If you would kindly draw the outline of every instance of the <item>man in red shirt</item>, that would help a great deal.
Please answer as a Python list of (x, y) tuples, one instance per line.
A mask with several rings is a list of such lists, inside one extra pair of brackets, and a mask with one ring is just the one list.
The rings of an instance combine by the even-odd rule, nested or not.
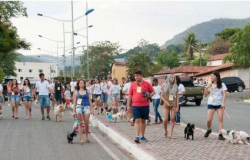
[[(149, 98), (153, 96), (155, 93), (153, 88), (150, 83), (147, 82), (142, 79), (142, 70), (141, 72), (140, 70), (135, 72), (135, 82), (131, 84), (129, 92), (128, 103), (127, 101), (128, 108), (132, 98), (132, 111), (134, 116), (135, 122), (135, 130), (136, 134), (135, 141), (136, 143), (140, 143), (140, 141), (145, 142), (147, 142), (147, 140), (144, 136), (145, 131), (146, 127), (146, 122), (145, 124), (146, 119), (149, 119)], [(142, 135), (141, 136), (141, 137), (138, 136)]]

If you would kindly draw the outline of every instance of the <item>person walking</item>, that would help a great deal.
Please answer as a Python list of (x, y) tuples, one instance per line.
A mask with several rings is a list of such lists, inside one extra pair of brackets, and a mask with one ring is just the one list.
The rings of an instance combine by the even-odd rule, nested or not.
[(32, 105), (32, 90), (31, 85), (29, 79), (25, 79), (24, 82), (23, 89), (22, 87), (23, 101), (25, 106), (26, 120), (27, 120), (31, 117)]
[(7, 90), (8, 102), (8, 106), (12, 105), (11, 104), (11, 96), (12, 94), (11, 89), (13, 81), (11, 79), (7, 84)]
[(34, 90), (38, 91), (39, 97), (39, 101), (41, 109), (42, 119), (43, 120), (45, 119), (44, 114), (44, 109), (48, 110), (47, 111), (47, 115), (46, 118), (49, 120), (51, 120), (49, 115), (50, 113), (50, 103), (49, 94), (50, 90), (48, 81), (46, 81), (44, 77), (45, 75), (42, 73), (39, 74), (40, 79), (41, 80), (36, 83), (36, 89)]
[(12, 109), (12, 117), (16, 119), (18, 119), (18, 110), (20, 98), (19, 87), (16, 79), (13, 79), (13, 82), (11, 88), (12, 96), (11, 94)]
[(67, 88), (64, 94), (64, 96), (66, 101), (65, 104), (67, 110), (70, 106), (71, 97), (70, 88)]
[(101, 100), (102, 104), (103, 104), (101, 112), (101, 114), (104, 108), (107, 112), (108, 106), (107, 107), (108, 95), (108, 89), (107, 78), (103, 78), (101, 88), (102, 89)]
[(147, 82), (142, 79), (142, 71), (139, 70), (135, 72), (135, 78), (136, 82), (132, 83), (129, 90), (129, 95), (127, 105), (128, 108), (132, 99), (132, 108), (133, 114), (135, 121), (135, 131), (136, 135), (135, 140), (136, 143), (140, 143), (140, 141), (145, 142), (149, 141), (145, 138), (145, 134), (146, 124), (145, 122), (148, 118), (149, 120), (149, 98), (151, 98), (155, 93), (153, 88), (150, 83)]
[[(175, 123), (175, 116), (179, 109), (179, 102), (178, 87), (175, 75), (171, 74), (167, 76), (167, 78), (163, 84), (161, 90), (161, 99), (164, 103), (163, 110), (164, 117), (163, 124), (165, 132), (164, 135), (167, 137), (172, 138), (173, 134), (174, 127)], [(169, 135), (167, 129), (168, 119), (168, 115), (171, 110), (171, 115), (170, 120), (171, 124), (170, 125), (170, 131)]]
[[(155, 122), (152, 124), (159, 124), (163, 122), (163, 121), (159, 112), (158, 109), (160, 103), (161, 91), (161, 87), (162, 86), (158, 85), (158, 79), (156, 78), (154, 79), (153, 80), (153, 84), (152, 84), (155, 94), (152, 98), (154, 111), (155, 115)], [(159, 123), (158, 121), (159, 118)]]
[(70, 82), (71, 92), (71, 96), (73, 96), (74, 91), (77, 84), (76, 79), (77, 78), (72, 78), (74, 79)]
[(219, 136), (218, 139), (221, 140), (225, 140), (225, 139), (222, 134), (223, 124), (223, 115), (225, 107), (226, 97), (227, 88), (225, 84), (223, 83), (222, 82), (219, 72), (216, 71), (211, 74), (211, 83), (210, 81), (205, 89), (204, 94), (207, 98), (208, 95), (208, 99), (207, 122), (207, 131), (204, 136), (205, 138), (209, 137), (209, 136), (212, 132), (211, 125), (212, 127), (212, 122), (215, 111), (217, 111), (218, 119)]
[(78, 123), (79, 129), (80, 144), (82, 145), (84, 144), (83, 140), (82, 125), (84, 119), (85, 132), (86, 136), (86, 143), (90, 143), (89, 138), (88, 140), (89, 126), (89, 122), (90, 114), (93, 114), (93, 107), (91, 99), (89, 95), (90, 95), (90, 93), (86, 88), (86, 82), (83, 80), (79, 80), (77, 83), (76, 89), (73, 94), (73, 115), (74, 117), (77, 116), (79, 124)]
[(98, 115), (100, 111), (101, 100), (100, 102), (101, 98), (102, 91), (101, 88), (100, 80), (99, 78), (95, 78), (95, 83), (93, 89), (93, 98), (95, 102), (94, 102), (95, 104), (95, 108), (97, 109)]
[(2, 117), (2, 104), (4, 101), (3, 92), (3, 88), (1, 83), (0, 86), (0, 121)]
[(120, 84), (119, 84), (117, 79), (115, 78), (113, 81), (113, 83), (110, 88), (110, 92), (112, 99), (112, 104), (113, 114), (117, 113), (118, 111), (118, 107), (120, 96), (121, 87)]
[(54, 80), (55, 80), (54, 89), (55, 98), (58, 106), (59, 105), (62, 103), (62, 97), (64, 88), (63, 87), (62, 83), (55, 77)]
[(135, 80), (135, 78), (133, 77), (129, 77), (129, 82), (125, 84), (122, 90), (123, 94), (127, 96), (125, 97), (126, 99), (124, 103), (127, 107), (128, 106), (126, 110), (127, 110), (129, 119), (130, 121), (130, 125), (133, 126), (134, 124), (134, 120), (132, 110), (132, 101), (130, 104), (126, 104), (128, 103), (129, 90), (131, 85)]
[(176, 115), (176, 119), (175, 117), (176, 121), (176, 124), (179, 125), (180, 125), (180, 118), (181, 116), (180, 111), (181, 107), (181, 103), (185, 101), (184, 100), (183, 96), (185, 93), (185, 88), (183, 84), (181, 84), (181, 81), (179, 76), (176, 76), (176, 80), (178, 88), (179, 102), (178, 106), (179, 104), (179, 109)]
[(23, 92), (22, 91), (24, 83), (23, 77), (20, 77), (20, 80), (18, 82), (19, 90), (20, 94), (19, 92), (20, 95), (20, 98), (19, 105), (21, 105), (21, 103), (23, 100)]

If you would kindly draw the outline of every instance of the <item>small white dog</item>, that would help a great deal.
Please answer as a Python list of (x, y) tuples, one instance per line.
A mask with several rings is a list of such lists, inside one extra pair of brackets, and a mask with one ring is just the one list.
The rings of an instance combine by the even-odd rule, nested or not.
[(62, 121), (63, 112), (65, 111), (65, 106), (63, 105), (59, 105), (55, 107), (54, 110), (55, 121), (58, 122), (58, 121)]
[(234, 144), (240, 144), (238, 143), (243, 142), (245, 144), (249, 144), (250, 142), (250, 138), (249, 134), (245, 133), (247, 132), (241, 131), (237, 131), (233, 130), (229, 131), (222, 130), (222, 133), (225, 134), (225, 133), (229, 136), (228, 138), (228, 142)]

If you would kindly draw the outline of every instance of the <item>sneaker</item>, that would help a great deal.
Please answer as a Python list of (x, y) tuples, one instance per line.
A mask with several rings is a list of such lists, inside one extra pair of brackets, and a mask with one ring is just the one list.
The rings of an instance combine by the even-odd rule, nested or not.
[(50, 116), (45, 117), (49, 120), (51, 120), (50, 117)]
[(208, 129), (204, 136), (205, 138), (209, 137), (209, 136), (212, 132), (211, 128), (209, 131)]
[(42, 120), (46, 119), (44, 118), (46, 117), (42, 116)]
[(219, 135), (218, 139), (221, 140), (225, 140), (225, 139), (222, 134), (219, 134)]
[(148, 142), (148, 141), (143, 135), (140, 140), (143, 142)]
[(140, 138), (139, 137), (135, 137), (135, 141), (136, 143), (140, 143)]

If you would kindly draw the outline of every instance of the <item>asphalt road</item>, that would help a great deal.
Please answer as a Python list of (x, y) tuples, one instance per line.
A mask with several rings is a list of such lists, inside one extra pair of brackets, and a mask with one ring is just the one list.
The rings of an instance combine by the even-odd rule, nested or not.
[[(250, 92), (249, 91), (245, 91), (243, 92), (227, 93), (226, 108), (226, 110), (232, 120), (233, 124), (231, 123), (225, 114), (224, 115), (224, 129), (229, 130), (233, 129), (236, 127), (237, 130), (242, 130), (250, 134), (250, 103), (243, 102), (242, 97), (248, 97), (250, 96)], [(180, 121), (185, 124), (190, 123), (194, 123), (196, 127), (201, 128), (206, 130), (207, 129), (206, 125), (207, 109), (207, 97), (202, 100), (201, 106), (197, 106), (193, 103), (189, 103), (185, 106), (181, 107), (181, 116), (184, 121)], [(215, 114), (213, 120), (212, 128), (213, 132), (218, 132), (217, 114)], [(159, 111), (162, 116), (163, 113), (163, 107), (159, 105)], [(151, 104), (150, 114), (154, 116), (154, 112), (152, 106)]]
[[(12, 119), (11, 114), (11, 108), (4, 104), (3, 109), (3, 117), (0, 121), (0, 160), (16, 160), (14, 159), (22, 160), (67, 160), (71, 159), (80, 160), (82, 159), (87, 160), (104, 160), (121, 159), (123, 160), (134, 159), (131, 155), (125, 152), (119, 145), (115, 143), (111, 140), (105, 135), (100, 132), (96, 129), (91, 127), (91, 132), (89, 139), (92, 143), (81, 145), (79, 143), (79, 135), (74, 140), (75, 144), (68, 144), (66, 137), (67, 132), (72, 131), (73, 122), (73, 118), (70, 111), (66, 111), (63, 118), (63, 122), (56, 122), (53, 120), (50, 121), (46, 120), (42, 121), (40, 111), (38, 106), (33, 106), (32, 117), (30, 120), (25, 120), (24, 106), (20, 107), (19, 119), (17, 120)], [(51, 113), (51, 118), (53, 118), (53, 113)], [(101, 147), (100, 143), (104, 144)]]

